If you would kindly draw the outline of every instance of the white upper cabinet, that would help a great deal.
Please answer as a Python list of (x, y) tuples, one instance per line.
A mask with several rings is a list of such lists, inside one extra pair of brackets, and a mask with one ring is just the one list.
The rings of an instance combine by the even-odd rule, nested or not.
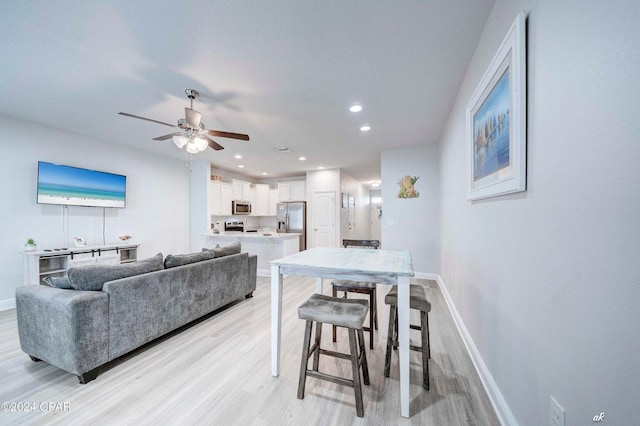
[(276, 188), (269, 190), (269, 216), (276, 216), (277, 214), (277, 205), (280, 200), (279, 199), (279, 190)]
[(233, 200), (247, 201), (251, 201), (252, 193), (253, 191), (251, 187), (251, 183), (234, 179), (232, 180), (233, 196)]
[(231, 184), (221, 182), (211, 181), (209, 184), (209, 197), (208, 201), (209, 209), (209, 215), (231, 215), (232, 188)]
[(258, 216), (266, 216), (270, 215), (270, 190), (269, 185), (263, 184), (256, 184), (253, 189), (255, 190), (255, 202), (253, 203), (252, 214)]
[(222, 215), (232, 215), (232, 185), (228, 183), (220, 183), (221, 190), (220, 199)]
[(279, 198), (280, 201), (305, 201), (306, 195), (306, 190), (305, 181), (291, 181), (293, 182), (280, 183), (278, 184)]

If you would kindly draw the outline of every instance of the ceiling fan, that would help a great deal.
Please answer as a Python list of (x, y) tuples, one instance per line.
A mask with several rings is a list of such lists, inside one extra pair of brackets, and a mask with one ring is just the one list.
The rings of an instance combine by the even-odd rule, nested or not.
[(201, 113), (193, 109), (193, 100), (200, 96), (199, 92), (193, 89), (186, 89), (185, 92), (190, 101), (190, 107), (185, 107), (185, 118), (178, 120), (178, 124), (176, 125), (123, 112), (117, 114), (148, 121), (180, 129), (179, 132), (153, 138), (153, 140), (160, 140), (173, 139), (174, 143), (180, 148), (185, 147), (188, 152), (193, 154), (205, 150), (208, 146), (215, 150), (221, 150), (225, 148), (210, 137), (212, 136), (236, 139), (247, 141), (249, 140), (249, 135), (215, 130), (207, 130), (201, 120)]

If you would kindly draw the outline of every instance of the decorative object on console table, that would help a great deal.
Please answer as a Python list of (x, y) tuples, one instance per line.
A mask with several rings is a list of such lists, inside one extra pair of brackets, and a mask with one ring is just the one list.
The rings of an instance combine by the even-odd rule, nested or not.
[(34, 239), (33, 238), (29, 238), (25, 244), (25, 251), (36, 251), (37, 249), (37, 245)]
[(83, 237), (73, 237), (76, 247), (80, 247), (87, 246), (88, 244), (84, 239)]
[(474, 200), (526, 190), (526, 44), (525, 25), (526, 15), (523, 11), (517, 17), (495, 55), (466, 108), (467, 134), (467, 159), (468, 163), (467, 178), (467, 199)]

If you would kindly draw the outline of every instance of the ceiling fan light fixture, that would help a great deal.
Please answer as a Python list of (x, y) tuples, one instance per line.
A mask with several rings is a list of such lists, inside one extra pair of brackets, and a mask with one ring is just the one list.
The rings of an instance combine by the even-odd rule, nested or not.
[(186, 146), (186, 151), (191, 154), (195, 154), (201, 151), (199, 149), (194, 141), (189, 141)]
[(176, 135), (172, 137), (172, 139), (175, 145), (179, 148), (183, 148), (188, 142), (189, 141), (188, 138), (183, 135)]
[(208, 142), (203, 138), (199, 137), (195, 137), (193, 141), (195, 142), (193, 142), (199, 151), (205, 151), (208, 146)]
[(185, 92), (190, 102), (190, 106), (185, 108), (185, 117), (179, 119), (176, 125), (161, 121), (123, 112), (118, 112), (119, 115), (155, 123), (178, 129), (177, 133), (169, 134), (153, 138), (153, 140), (164, 141), (170, 138), (179, 149), (184, 148), (190, 153), (194, 154), (205, 150), (210, 147), (217, 151), (225, 148), (213, 140), (209, 136), (221, 137), (249, 141), (249, 135), (210, 129), (208, 131), (205, 125), (201, 120), (202, 116), (201, 113), (193, 109), (193, 100), (201, 96), (195, 89), (186, 89)]

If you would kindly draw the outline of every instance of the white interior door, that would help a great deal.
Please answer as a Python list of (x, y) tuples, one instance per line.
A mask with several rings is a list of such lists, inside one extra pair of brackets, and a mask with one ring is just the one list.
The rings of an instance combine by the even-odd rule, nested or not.
[(313, 214), (312, 228), (313, 236), (313, 247), (335, 247), (335, 224), (336, 220), (335, 201), (335, 193), (332, 191), (319, 191), (313, 193), (313, 206), (312, 204)]

